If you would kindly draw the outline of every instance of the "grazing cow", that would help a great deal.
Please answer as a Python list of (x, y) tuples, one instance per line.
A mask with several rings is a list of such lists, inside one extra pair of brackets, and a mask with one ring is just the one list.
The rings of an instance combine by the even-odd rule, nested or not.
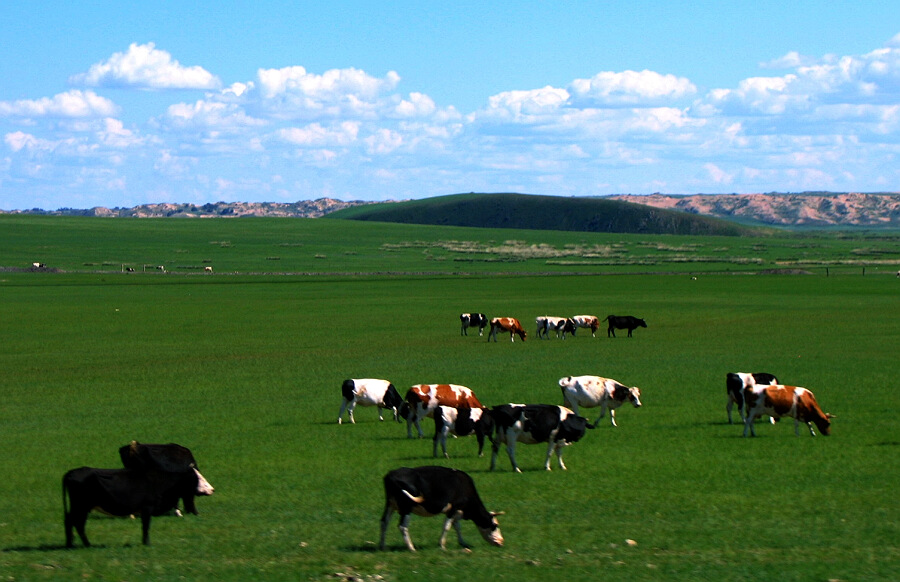
[(747, 407), (743, 436), (746, 437), (749, 429), (752, 436), (756, 436), (753, 424), (754, 419), (766, 413), (776, 419), (786, 415), (795, 419), (795, 434), (799, 437), (799, 425), (801, 421), (806, 423), (812, 436), (817, 436), (812, 425), (815, 424), (823, 435), (829, 436), (832, 415), (823, 412), (817, 403), (813, 393), (805, 388), (792, 386), (778, 385), (761, 386), (757, 386), (746, 389), (744, 395)]
[(477, 327), (479, 330), (479, 336), (483, 335), (484, 328), (488, 325), (488, 320), (485, 314), (481, 313), (463, 313), (460, 315), (461, 327), (461, 335), (467, 335), (467, 329), (471, 327)]
[(733, 424), (732, 415), (732, 408), (736, 403), (742, 423), (745, 419), (744, 400), (744, 390), (757, 385), (771, 385), (778, 384), (778, 380), (774, 375), (767, 373), (728, 373), (726, 376), (726, 387), (727, 399), (726, 408), (729, 424)]
[[(119, 456), (125, 468), (140, 471), (158, 470), (171, 473), (196, 472), (200, 484), (199, 488), (205, 491), (204, 495), (211, 495), (215, 490), (199, 471), (199, 467), (190, 449), (174, 443), (162, 444), (151, 444), (143, 443), (133, 440), (130, 444), (119, 447)], [(197, 511), (193, 492), (189, 492), (182, 498), (184, 505), (185, 511), (197, 515)], [(175, 511), (176, 515), (181, 515), (176, 506)]]
[(407, 420), (407, 430), (408, 438), (412, 438), (412, 425), (416, 426), (420, 439), (424, 436), (420, 423), (421, 418), (433, 417), (434, 410), (440, 405), (454, 407), (467, 406), (471, 408), (484, 408), (472, 390), (464, 386), (449, 384), (419, 384), (411, 387), (407, 392), (400, 410), (400, 416)]
[(439, 442), (445, 458), (449, 458), (446, 446), (447, 434), (462, 437), (476, 435), (478, 444), (478, 457), (483, 456), (483, 449), (485, 436), (490, 438), (493, 431), (493, 426), (491, 418), (486, 409), (469, 407), (464, 405), (457, 408), (448, 406), (439, 405), (434, 411), (435, 431), (433, 442), (433, 457), (437, 457), (438, 446)]
[(638, 327), (647, 327), (646, 321), (632, 316), (621, 316), (609, 315), (602, 321), (608, 321), (608, 337), (616, 337), (615, 333), (615, 329), (628, 329), (627, 337), (632, 337), (632, 331)]
[[(592, 337), (595, 337), (596, 332), (599, 328), (599, 320), (596, 316), (590, 315), (576, 315), (571, 318), (576, 328), (591, 328)], [(571, 334), (575, 335), (574, 329)]]
[(76, 530), (84, 546), (89, 548), (90, 544), (85, 532), (85, 522), (90, 511), (97, 509), (114, 516), (125, 516), (140, 513), (142, 522), (143, 544), (149, 545), (149, 533), (151, 517), (162, 515), (176, 508), (179, 499), (195, 495), (209, 495), (213, 490), (196, 469), (189, 471), (171, 472), (154, 469), (143, 470), (129, 469), (101, 469), (83, 467), (66, 472), (62, 481), (66, 546), (74, 547), (72, 528)]
[(575, 324), (570, 318), (547, 316), (540, 316), (536, 318), (537, 334), (538, 339), (550, 338), (549, 334), (551, 330), (555, 330), (557, 339), (562, 332), (562, 338), (565, 339), (566, 333), (570, 333), (574, 334), (575, 330)]
[(515, 449), (517, 441), (526, 444), (548, 443), (548, 447), (544, 468), (549, 471), (552, 453), (556, 451), (558, 462), (561, 469), (566, 470), (562, 457), (562, 448), (579, 440), (584, 436), (586, 429), (593, 429), (594, 425), (589, 424), (586, 419), (577, 415), (571, 410), (562, 406), (539, 404), (535, 405), (513, 404), (504, 404), (493, 407), (490, 412), (495, 428), (495, 437), (492, 441), (492, 455), (490, 469), (494, 470), (501, 441), (505, 444), (510, 461), (515, 472), (521, 473), (515, 458)]
[(45, 268), (45, 264), (40, 262), (33, 262), (32, 264), (32, 268), (37, 269), (41, 269)]
[(612, 426), (616, 427), (615, 410), (628, 401), (636, 408), (641, 407), (640, 394), (640, 389), (636, 387), (628, 387), (614, 380), (597, 376), (584, 375), (574, 377), (570, 376), (561, 378), (558, 383), (561, 388), (565, 404), (578, 414), (579, 406), (583, 406), (587, 408), (600, 407), (600, 414), (594, 424), (598, 425), (608, 408)]
[(211, 266), (205, 266), (204, 269), (205, 272), (212, 273), (213, 271), (213, 267)]
[(492, 337), (495, 342), (497, 341), (497, 334), (498, 330), (510, 332), (510, 338), (514, 343), (514, 335), (518, 334), (522, 341), (525, 342), (527, 334), (517, 319), (509, 317), (499, 317), (497, 318), (493, 318), (490, 323), (491, 327), (488, 340), (489, 342)]
[(386, 501), (381, 521), (381, 534), (379, 548), (384, 551), (386, 531), (394, 510), (400, 513), (399, 528), (406, 546), (411, 551), (416, 551), (407, 529), (411, 513), (426, 517), (442, 514), (446, 516), (440, 540), (440, 549), (445, 549), (446, 536), (450, 528), (455, 528), (460, 546), (467, 548), (471, 547), (462, 537), (460, 519), (470, 520), (475, 524), (483, 538), (491, 545), (502, 547), (503, 539), (496, 517), (503, 513), (489, 512), (482, 503), (471, 477), (465, 472), (450, 468), (437, 466), (426, 466), (414, 468), (402, 467), (391, 471), (384, 476), (384, 485)]
[(338, 424), (342, 424), (342, 419), (345, 409), (349, 412), (350, 422), (355, 424), (354, 410), (357, 405), (366, 406), (377, 406), (379, 419), (383, 422), (382, 409), (388, 409), (392, 411), (394, 419), (399, 422), (399, 411), (403, 401), (401, 397), (393, 384), (387, 380), (365, 378), (367, 379), (346, 379), (342, 385), (342, 393), (343, 399), (339, 414)]

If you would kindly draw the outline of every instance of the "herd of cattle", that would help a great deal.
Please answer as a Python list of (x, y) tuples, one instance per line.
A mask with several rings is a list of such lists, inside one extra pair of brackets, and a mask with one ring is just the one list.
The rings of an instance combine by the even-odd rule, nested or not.
[[(486, 439), (491, 443), (490, 471), (494, 471), (500, 447), (504, 445), (513, 470), (521, 473), (515, 454), (517, 444), (547, 443), (544, 469), (550, 471), (554, 452), (560, 469), (567, 469), (562, 458), (563, 448), (580, 440), (609, 412), (611, 426), (616, 427), (615, 411), (626, 403), (641, 407), (641, 390), (608, 378), (588, 375), (563, 377), (557, 381), (562, 393), (562, 405), (504, 403), (487, 408), (469, 387), (452, 384), (414, 384), (403, 397), (389, 380), (368, 378), (344, 380), (338, 424), (342, 424), (345, 411), (353, 424), (356, 406), (376, 407), (381, 421), (383, 410), (389, 410), (397, 422), (406, 421), (408, 438), (425, 436), (419, 421), (429, 417), (435, 421), (432, 455), (437, 458), (439, 446), (447, 459), (447, 436), (476, 436), (481, 457)], [(94, 509), (116, 516), (141, 515), (144, 544), (149, 544), (150, 517), (176, 511), (181, 500), (186, 512), (197, 514), (194, 497), (213, 494), (213, 487), (204, 479), (190, 450), (177, 444), (144, 444), (133, 441), (118, 450), (124, 469), (75, 468), (65, 474), (62, 481), (66, 546), (73, 547), (73, 527), (86, 547), (90, 545), (84, 529), (88, 514)], [(387, 528), (395, 511), (400, 515), (399, 527), (406, 547), (415, 552), (408, 530), (410, 515), (445, 516), (440, 545), (443, 550), (450, 527), (455, 529), (460, 546), (469, 547), (462, 537), (460, 520), (471, 520), (487, 542), (498, 547), (504, 544), (495, 513), (487, 511), (470, 476), (461, 470), (438, 466), (394, 469), (384, 476), (385, 504), (381, 519), (380, 549), (384, 549)], [(744, 426), (743, 436), (755, 435), (754, 421), (767, 414), (773, 422), (782, 417), (793, 417), (798, 437), (800, 423), (805, 422), (812, 436), (816, 435), (813, 425), (824, 435), (829, 435), (832, 415), (823, 413), (811, 391), (802, 387), (781, 385), (774, 375), (766, 373), (727, 373), (726, 378), (726, 409), (730, 425), (735, 404)], [(553, 329), (562, 334), (575, 332), (567, 326), (578, 318), (566, 318), (562, 324), (549, 322), (555, 318), (537, 318), (539, 337)], [(482, 314), (462, 314), (463, 334), (468, 327), (478, 327), (480, 334), (488, 323)], [(514, 321), (523, 341), (526, 335), (514, 318), (495, 318), (490, 321), (492, 335)], [(593, 423), (579, 414), (579, 408), (600, 408), (599, 416)], [(586, 325), (595, 332), (600, 324), (596, 317)], [(609, 315), (610, 330), (621, 322)]]
[[(607, 337), (616, 337), (615, 329), (627, 329), (628, 337), (632, 337), (632, 331), (638, 327), (647, 327), (646, 322), (642, 319), (632, 316), (623, 316), (609, 315), (602, 320), (592, 315), (578, 315), (571, 317), (540, 316), (535, 319), (537, 339), (549, 339), (551, 331), (555, 332), (557, 338), (565, 339), (568, 333), (574, 336), (578, 328), (586, 328), (591, 330), (592, 337), (596, 337), (596, 332), (599, 328), (601, 323), (608, 322)], [(496, 317), (489, 320), (484, 313), (462, 313), (460, 317), (461, 327), (460, 335), (468, 335), (468, 328), (477, 328), (481, 337), (485, 328), (490, 325), (488, 340), (496, 342), (498, 332), (508, 332), (512, 342), (517, 334), (522, 341), (526, 341), (527, 333), (517, 318), (509, 317)]]
[[(469, 387), (451, 384), (420, 384), (412, 386), (402, 398), (394, 385), (385, 379), (347, 379), (342, 386), (343, 399), (338, 419), (340, 425), (347, 410), (351, 422), (355, 423), (353, 412), (357, 405), (377, 407), (380, 421), (383, 409), (390, 410), (397, 422), (406, 421), (408, 438), (414, 438), (413, 427), (424, 437), (419, 421), (430, 416), (435, 422), (432, 455), (437, 458), (439, 446), (447, 459), (447, 436), (477, 436), (479, 457), (483, 452), (486, 437), (491, 443), (490, 471), (494, 471), (500, 446), (504, 445), (513, 470), (521, 473), (515, 454), (516, 443), (530, 444), (547, 443), (544, 469), (551, 470), (551, 458), (555, 452), (560, 469), (566, 470), (562, 457), (563, 448), (582, 439), (587, 430), (595, 428), (608, 409), (612, 426), (617, 426), (614, 411), (628, 401), (636, 408), (641, 406), (641, 389), (626, 386), (612, 379), (586, 375), (559, 378), (564, 405), (511, 403), (485, 407)], [(439, 466), (405, 467), (390, 472), (384, 477), (385, 505), (381, 519), (380, 548), (384, 548), (387, 528), (395, 511), (400, 515), (399, 528), (407, 549), (415, 551), (408, 529), (411, 514), (425, 516), (446, 515), (439, 544), (443, 549), (449, 528), (455, 528), (460, 545), (468, 547), (461, 534), (460, 519), (472, 520), (487, 543), (498, 546), (504, 543), (495, 514), (486, 510), (470, 476), (462, 471)], [(781, 385), (775, 376), (767, 373), (728, 373), (726, 377), (727, 411), (729, 423), (733, 423), (732, 410), (735, 404), (744, 424), (744, 436), (755, 435), (754, 421), (764, 415), (770, 416), (773, 422), (784, 416), (795, 418), (795, 433), (799, 436), (799, 422), (806, 423), (812, 436), (816, 435), (813, 424), (825, 435), (829, 435), (832, 415), (823, 413), (811, 392), (805, 388)], [(594, 424), (579, 414), (579, 408), (601, 408)]]

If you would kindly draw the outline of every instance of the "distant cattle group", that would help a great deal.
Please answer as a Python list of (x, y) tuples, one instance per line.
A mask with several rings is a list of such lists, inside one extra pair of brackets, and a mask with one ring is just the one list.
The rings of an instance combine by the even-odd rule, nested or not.
[[(646, 320), (632, 316), (623, 316), (609, 315), (602, 320), (593, 315), (582, 314), (569, 317), (544, 315), (535, 317), (536, 330), (534, 335), (539, 339), (550, 339), (552, 333), (558, 339), (566, 339), (568, 335), (575, 336), (578, 329), (589, 329), (594, 338), (602, 322), (608, 322), (607, 336), (612, 338), (616, 338), (615, 329), (626, 329), (628, 337), (632, 337), (632, 332), (639, 327), (647, 328)], [(512, 317), (495, 317), (490, 319), (483, 313), (463, 313), (459, 316), (461, 323), (460, 335), (467, 336), (469, 328), (478, 327), (480, 337), (485, 327), (490, 323), (488, 341), (497, 341), (497, 333), (510, 333), (510, 341), (514, 342), (517, 336), (523, 341), (527, 339), (527, 334), (519, 319)]]

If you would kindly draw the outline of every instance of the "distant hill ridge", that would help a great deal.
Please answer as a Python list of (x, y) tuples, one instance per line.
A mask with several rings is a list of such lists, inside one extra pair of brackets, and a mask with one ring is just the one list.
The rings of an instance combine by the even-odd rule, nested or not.
[[(633, 203), (658, 209), (686, 212), (694, 215), (713, 217), (750, 224), (774, 226), (807, 226), (900, 227), (900, 193), (848, 193), (806, 192), (787, 194), (702, 194), (684, 195), (662, 194), (640, 195), (615, 195), (592, 198), (570, 198), (535, 196), (545, 204), (558, 204), (560, 200), (602, 200)], [(451, 195), (417, 201), (376, 203), (367, 201), (344, 201), (328, 198), (287, 203), (265, 202), (218, 202), (199, 205), (187, 203), (167, 203), (145, 204), (127, 208), (96, 207), (89, 209), (62, 208), (55, 210), (39, 209), (0, 211), (0, 214), (29, 214), (142, 218), (165, 217), (230, 217), (261, 216), (318, 218), (344, 209), (365, 206), (382, 210), (386, 205), (419, 203), (445, 209), (447, 203), (460, 200)], [(514, 212), (494, 214), (504, 224), (509, 225)], [(477, 197), (494, 196), (499, 194), (469, 194)], [(437, 217), (445, 224), (452, 224), (447, 217)], [(503, 194), (499, 196), (526, 196), (518, 194)], [(547, 218), (538, 217), (545, 225)], [(522, 228), (545, 228), (535, 226)]]
[(351, 207), (329, 214), (325, 218), (331, 218), (451, 226), (596, 232), (698, 235), (724, 235), (729, 236), (758, 234), (760, 230), (725, 220), (604, 198), (587, 198), (529, 195), (512, 193), (482, 194), (471, 193), (445, 196), (402, 202)]
[(754, 221), (762, 224), (782, 226), (837, 226), (900, 227), (900, 193), (838, 193), (816, 192), (793, 194), (726, 194), (666, 195), (662, 194), (642, 195), (615, 195), (607, 198), (663, 208), (734, 220)]

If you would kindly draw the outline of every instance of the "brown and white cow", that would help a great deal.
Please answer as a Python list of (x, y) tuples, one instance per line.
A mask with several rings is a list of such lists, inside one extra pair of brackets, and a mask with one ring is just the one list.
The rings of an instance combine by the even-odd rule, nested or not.
[(424, 435), (419, 422), (424, 418), (433, 418), (434, 410), (440, 405), (455, 407), (467, 406), (471, 408), (484, 408), (471, 389), (464, 386), (452, 384), (418, 384), (413, 386), (407, 391), (400, 409), (400, 416), (407, 420), (407, 438), (413, 438), (412, 427), (414, 424), (421, 439)]
[(523, 342), (526, 340), (527, 334), (517, 318), (505, 317), (499, 317), (491, 319), (491, 328), (488, 340), (490, 342), (492, 338), (496, 343), (498, 330), (510, 333), (510, 337), (511, 341), (514, 341), (514, 337), (517, 333)]
[(816, 426), (823, 435), (829, 436), (832, 415), (823, 412), (819, 406), (812, 392), (805, 388), (792, 386), (780, 385), (757, 386), (745, 390), (744, 396), (747, 406), (743, 436), (746, 437), (749, 429), (751, 436), (756, 436), (753, 421), (762, 415), (767, 414), (777, 419), (783, 416), (788, 416), (795, 419), (795, 434), (799, 437), (799, 425), (801, 421), (806, 423), (812, 436), (817, 436), (812, 425)]
[[(599, 328), (599, 321), (598, 317), (591, 315), (576, 315), (571, 318), (574, 323), (576, 328), (591, 328), (592, 337), (595, 337), (596, 332)], [(573, 335), (575, 335), (573, 330)]]
[(641, 406), (640, 395), (640, 389), (636, 387), (628, 387), (612, 379), (589, 375), (569, 376), (560, 379), (558, 383), (561, 388), (565, 404), (578, 414), (579, 406), (583, 406), (587, 408), (600, 407), (600, 414), (594, 424), (598, 424), (608, 408), (612, 426), (617, 426), (615, 419), (615, 410), (626, 402), (630, 402), (636, 408)]

